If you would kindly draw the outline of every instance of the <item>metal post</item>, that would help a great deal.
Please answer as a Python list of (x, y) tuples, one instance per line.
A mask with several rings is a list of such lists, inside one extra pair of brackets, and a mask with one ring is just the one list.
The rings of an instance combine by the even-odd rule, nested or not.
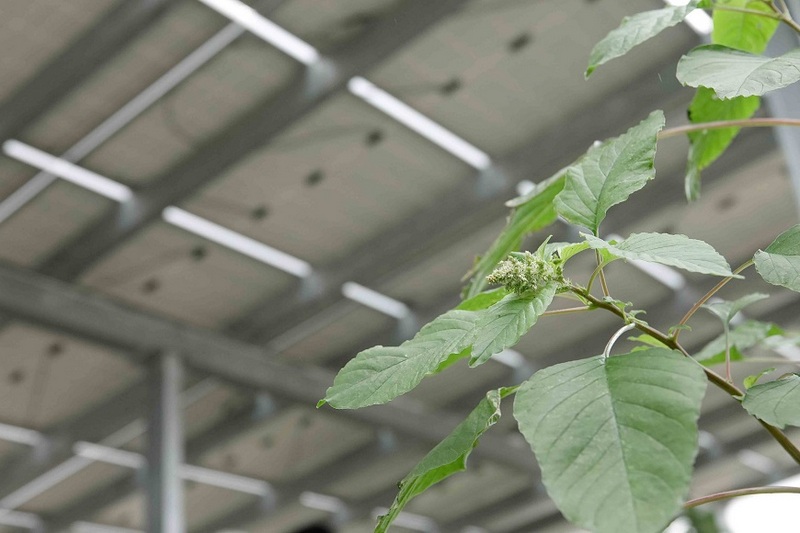
[(147, 531), (154, 533), (182, 533), (186, 532), (184, 514), (183, 483), (180, 474), (180, 468), (184, 461), (184, 445), (180, 399), (183, 377), (182, 361), (175, 352), (166, 352), (157, 357), (150, 370), (151, 400), (148, 438), (148, 526)]
[[(788, 172), (793, 185), (798, 212), (800, 212), (800, 128), (784, 127), (775, 128), (777, 141), (784, 155)], [(766, 99), (773, 116), (784, 118), (800, 118), (800, 108), (798, 104), (800, 100), (800, 87), (793, 85), (780, 90), (768, 93)], [(788, 27), (782, 24), (768, 47), (768, 55), (777, 56), (797, 48), (800, 43), (797, 33)], [(793, 17), (800, 17), (800, 0), (786, 0)]]

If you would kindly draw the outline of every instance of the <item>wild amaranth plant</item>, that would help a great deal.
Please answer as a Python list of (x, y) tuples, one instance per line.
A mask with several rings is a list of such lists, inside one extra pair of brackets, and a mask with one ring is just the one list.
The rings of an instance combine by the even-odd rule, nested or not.
[[(781, 430), (788, 425), (800, 426), (800, 374), (788, 374), (766, 383), (756, 384), (762, 374), (745, 379), (743, 390), (733, 382), (729, 367), (740, 351), (781, 333), (776, 326), (751, 320), (731, 328), (732, 318), (744, 307), (768, 296), (755, 293), (732, 302), (708, 302), (717, 292), (751, 266), (766, 282), (800, 292), (800, 225), (789, 229), (735, 270), (709, 244), (686, 236), (663, 233), (634, 233), (619, 241), (600, 238), (600, 226), (609, 210), (646, 185), (655, 176), (654, 161), (658, 140), (686, 134), (690, 142), (685, 188), (689, 200), (699, 195), (701, 172), (722, 154), (742, 127), (800, 125), (798, 119), (753, 119), (763, 94), (800, 81), (800, 48), (777, 58), (761, 56), (780, 23), (800, 34), (800, 28), (783, 1), (751, 0), (693, 0), (686, 4), (640, 13), (627, 18), (592, 50), (586, 77), (601, 65), (679, 22), (697, 7), (713, 12), (712, 43), (690, 50), (677, 64), (678, 81), (698, 90), (688, 109), (691, 124), (666, 130), (664, 114), (657, 110), (623, 134), (593, 146), (575, 162), (534, 187), (529, 193), (508, 203), (513, 209), (506, 228), (473, 268), (460, 305), (433, 320), (400, 346), (377, 346), (361, 352), (341, 370), (319, 406), (350, 409), (385, 403), (413, 389), (424, 379), (467, 357), (473, 368), (515, 344), (542, 316), (603, 310), (619, 317), (621, 326), (598, 356), (559, 364), (537, 371), (522, 385), (491, 390), (472, 412), (407, 475), (389, 512), (380, 518), (375, 532), (384, 532), (410, 500), (446, 477), (466, 468), (466, 459), (484, 432), (499, 420), (501, 399), (514, 395), (514, 415), (539, 464), (545, 488), (564, 516), (575, 524), (599, 533), (645, 533), (662, 531), (682, 509), (745, 494), (800, 491), (791, 487), (760, 487), (725, 492), (685, 502), (698, 448), (698, 417), (708, 381), (726, 392), (755, 418), (799, 465), (800, 451)], [(722, 279), (690, 308), (680, 322), (665, 332), (654, 328), (626, 303), (612, 297), (604, 272), (620, 259), (648, 261)], [(695, 313), (704, 306), (722, 321), (723, 335), (698, 353), (690, 354), (678, 339)], [(552, 225), (559, 218), (584, 230), (577, 243), (543, 242), (535, 252), (518, 252), (524, 236)], [(569, 279), (567, 266), (573, 256), (593, 252), (598, 266), (586, 280)], [(610, 355), (615, 341), (626, 332), (638, 328), (642, 346), (623, 355)], [(577, 300), (579, 307), (547, 311), (556, 296)], [(715, 362), (725, 363), (725, 377), (708, 368)]]

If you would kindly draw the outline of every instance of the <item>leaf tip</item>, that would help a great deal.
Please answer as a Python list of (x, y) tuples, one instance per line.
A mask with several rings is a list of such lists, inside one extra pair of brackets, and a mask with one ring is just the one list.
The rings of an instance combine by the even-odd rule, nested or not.
[(322, 398), (324, 399), (321, 399), (317, 402), (316, 407), (318, 409), (328, 403), (327, 400), (327, 398)]

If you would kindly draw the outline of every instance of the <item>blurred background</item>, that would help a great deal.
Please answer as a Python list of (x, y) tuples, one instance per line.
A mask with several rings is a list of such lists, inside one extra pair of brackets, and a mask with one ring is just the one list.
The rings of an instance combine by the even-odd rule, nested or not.
[[(583, 80), (589, 50), (626, 15), (665, 5), (658, 0), (261, 0), (2, 0), (0, 9), (0, 394), (0, 532), (370, 532), (376, 516), (392, 502), (398, 481), (471, 410), (487, 389), (521, 382), (539, 367), (599, 353), (619, 324), (611, 315), (543, 318), (519, 345), (473, 371), (459, 364), (390, 405), (353, 411), (313, 408), (341, 366), (366, 346), (399, 343), (460, 299), (461, 278), (504, 226), (505, 202), (571, 162), (596, 140), (620, 134), (656, 108), (664, 109), (669, 127), (683, 124), (692, 93), (673, 78), (677, 58), (708, 35), (710, 21), (699, 14)], [(736, 267), (797, 221), (800, 145), (795, 133), (753, 128), (742, 133), (725, 157), (705, 172), (702, 199), (687, 207), (682, 191), (687, 144), (683, 138), (660, 142), (656, 180), (608, 215), (605, 232), (669, 231), (708, 241)], [(452, 477), (415, 500), (395, 523), (401, 532), (573, 532), (545, 494), (530, 450), (507, 415), (474, 450), (467, 473)], [(691, 496), (785, 479), (799, 470), (759, 426), (726, 396), (710, 388), (703, 409), (699, 456)], [(609, 283), (618, 297), (633, 300), (660, 329), (673, 325), (714, 280), (620, 262), (608, 270)], [(754, 291), (777, 293), (747, 310), (749, 317), (800, 327), (797, 295), (766, 285), (751, 275), (721, 293), (726, 300)], [(800, 352), (793, 344), (757, 350), (734, 370), (738, 379), (769, 366), (795, 371)], [(682, 339), (697, 351), (722, 330), (712, 315), (699, 313)], [(798, 114), (800, 96), (791, 89), (776, 93), (761, 113)], [(577, 259), (569, 274), (577, 280), (591, 272), (591, 261)], [(552, 229), (558, 240), (577, 238), (576, 231), (559, 224)], [(793, 35), (779, 35), (775, 45), (797, 46)], [(536, 235), (525, 244), (534, 248), (547, 235)]]

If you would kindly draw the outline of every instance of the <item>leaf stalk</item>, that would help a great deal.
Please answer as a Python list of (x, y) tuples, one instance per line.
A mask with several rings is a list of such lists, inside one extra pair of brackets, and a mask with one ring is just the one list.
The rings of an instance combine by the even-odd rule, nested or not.
[(755, 487), (725, 491), (697, 498), (687, 501), (684, 505), (685, 509), (693, 508), (708, 503), (725, 500), (741, 496), (760, 494), (789, 493), (800, 494), (800, 487), (780, 486), (766, 486), (762, 487)]
[[(740, 266), (730, 275), (719, 282), (694, 304), (690, 310), (685, 314), (677, 326), (682, 326), (686, 324), (693, 315), (712, 297), (737, 275), (754, 264), (752, 258)], [(682, 328), (679, 327), (675, 329), (674, 338), (675, 342), (677, 343)]]

